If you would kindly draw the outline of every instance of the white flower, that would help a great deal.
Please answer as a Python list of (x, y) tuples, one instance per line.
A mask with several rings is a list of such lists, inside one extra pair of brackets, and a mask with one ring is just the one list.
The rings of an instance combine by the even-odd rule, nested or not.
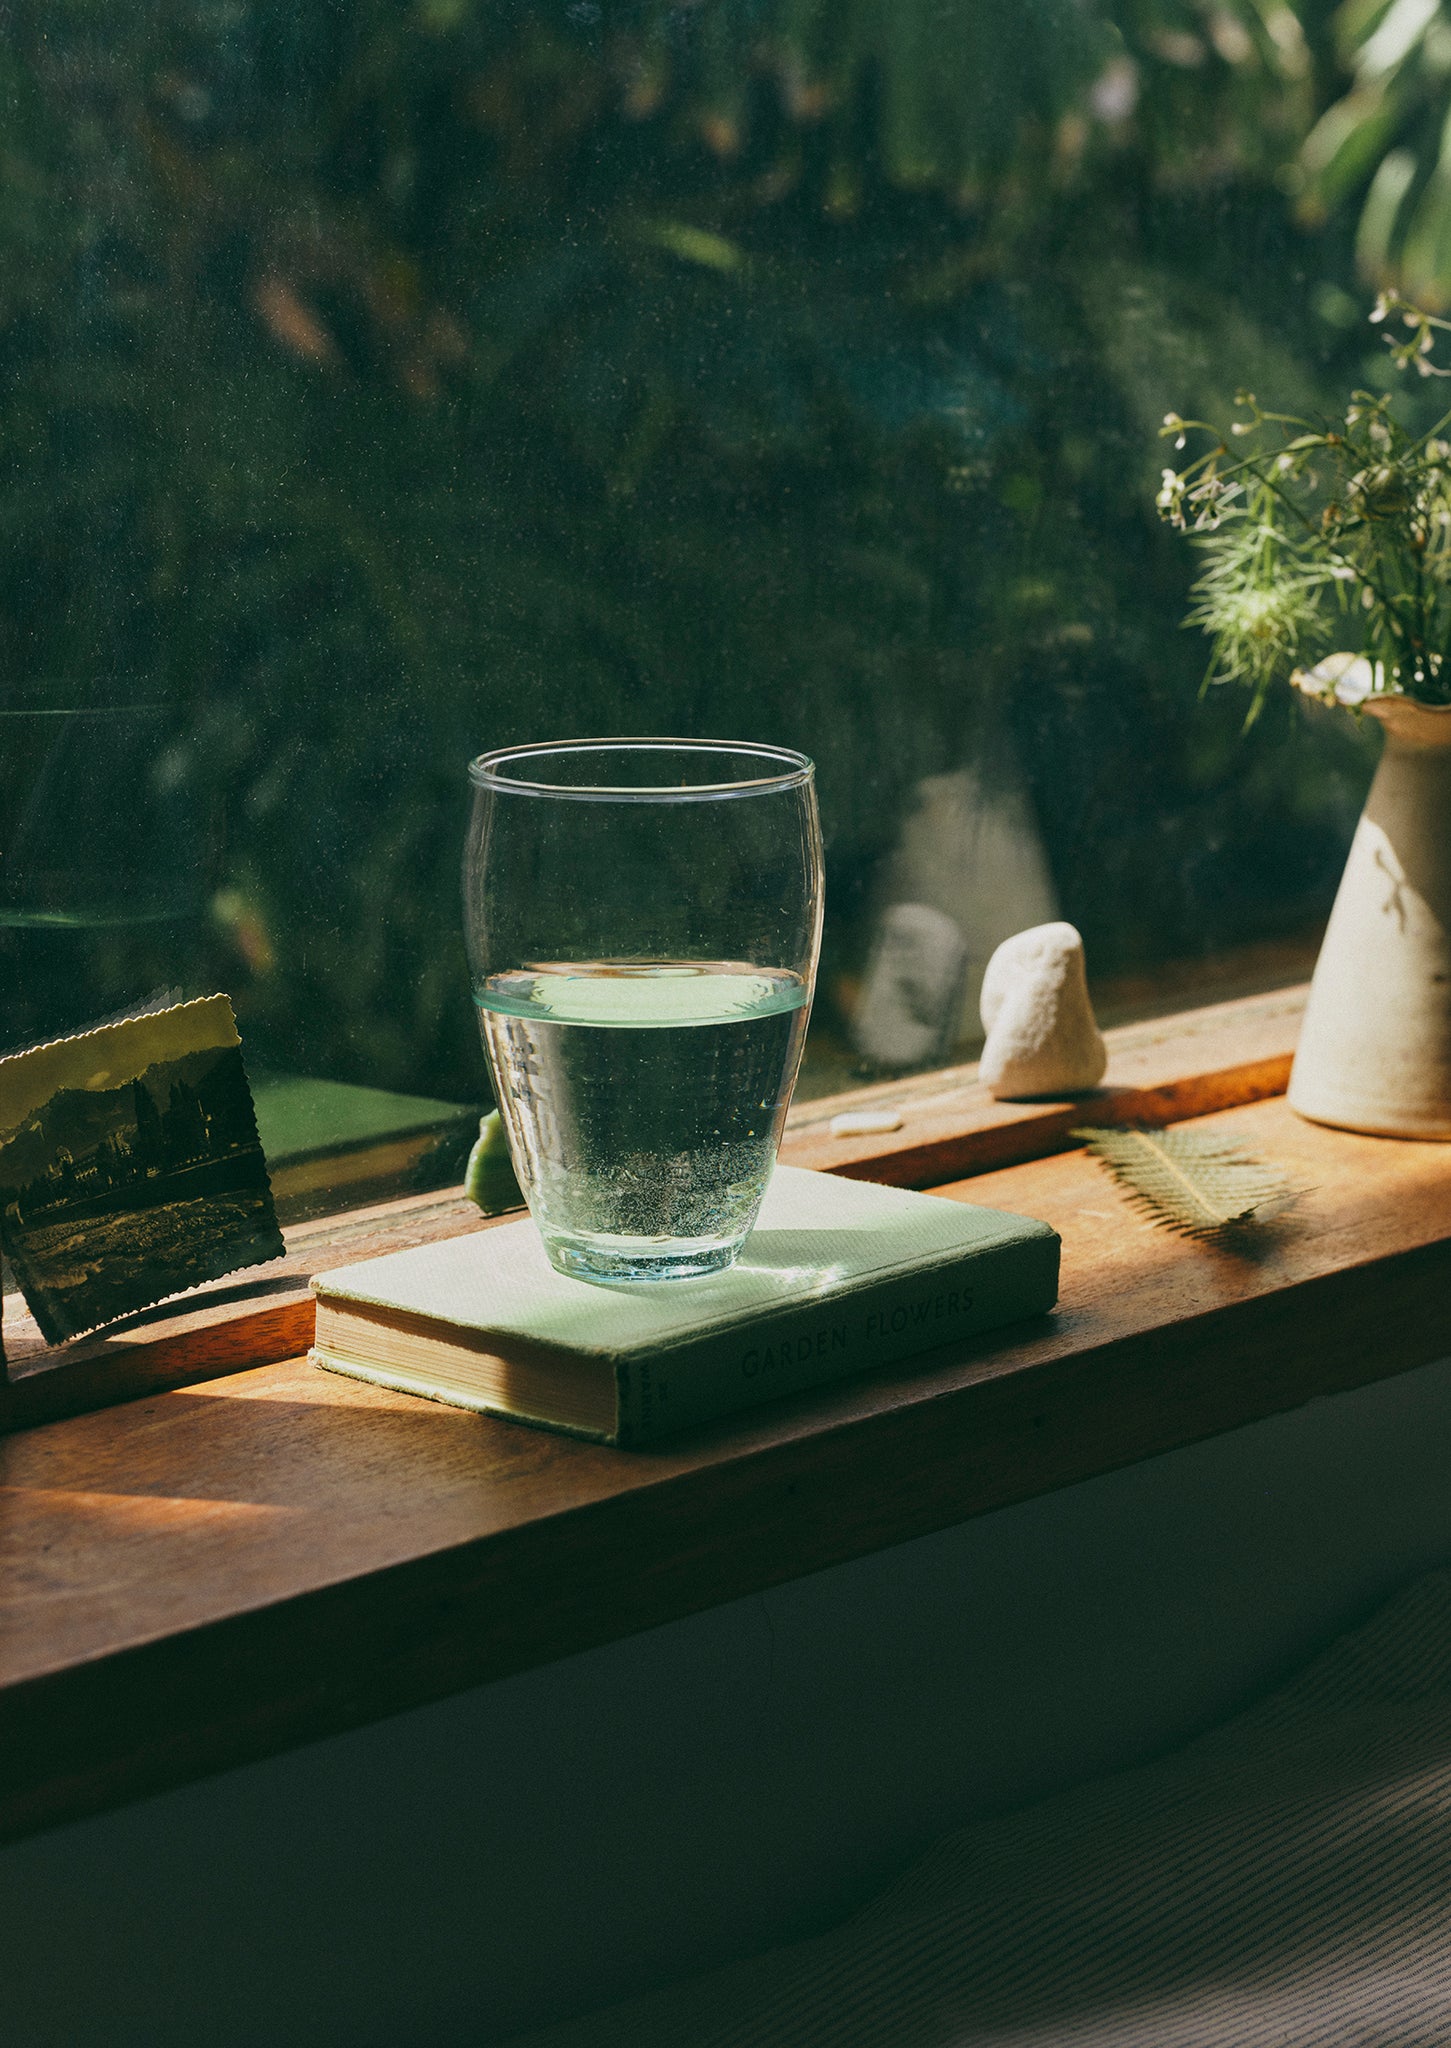
[(1366, 657), (1346, 652), (1337, 652), (1326, 657), (1309, 669), (1297, 668), (1292, 672), (1291, 681), (1296, 688), (1327, 703), (1349, 706), (1361, 705), (1371, 694), (1380, 693), (1384, 687), (1384, 675), (1381, 663), (1372, 664)]

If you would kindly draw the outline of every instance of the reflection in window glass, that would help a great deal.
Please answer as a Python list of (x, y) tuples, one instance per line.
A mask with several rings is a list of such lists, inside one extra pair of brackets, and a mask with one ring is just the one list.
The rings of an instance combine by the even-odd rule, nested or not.
[[(258, 1069), (462, 1104), (484, 1092), (459, 933), (457, 874), (469, 756), (520, 740), (653, 732), (771, 740), (816, 757), (828, 853), (829, 921), (808, 1085), (962, 1055), (987, 954), (1011, 930), (1061, 913), (1081, 926), (1107, 1017), (1299, 977), (1312, 953), (1369, 771), (1368, 737), (1282, 692), (1247, 736), (1232, 692), (1196, 699), (1208, 649), (1180, 628), (1194, 558), (1153, 512), (1165, 411), (1225, 416), (1238, 385), (1305, 409), (1383, 373), (1367, 312), (1371, 272), (1435, 295), (1443, 186), (1428, 179), (1449, 87), (1415, 44), (1380, 52), (1317, 0), (634, 0), (390, 0), (344, 8), (316, 0), (14, 0), (0, 42), (0, 355), (4, 378), (0, 617), (0, 1041), (11, 1043), (91, 1019), (161, 987), (232, 991)], [(1423, 8), (1421, 42), (1449, 26)]]

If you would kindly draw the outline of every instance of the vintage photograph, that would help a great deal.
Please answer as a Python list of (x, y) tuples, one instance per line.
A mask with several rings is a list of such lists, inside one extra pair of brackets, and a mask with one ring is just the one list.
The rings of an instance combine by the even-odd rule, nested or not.
[(280, 1255), (283, 1250), (231, 1004), (219, 995), (117, 1023), (0, 1059), (0, 1240), (42, 1333), (56, 1342), (152, 1304), (183, 1289)]

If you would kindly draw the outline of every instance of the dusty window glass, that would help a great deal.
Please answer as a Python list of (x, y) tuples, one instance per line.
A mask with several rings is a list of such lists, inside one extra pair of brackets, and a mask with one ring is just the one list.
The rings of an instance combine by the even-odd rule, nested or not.
[(326, 1162), (361, 1146), (379, 1174), (423, 1171), (409, 1136), (486, 1091), (460, 945), (457, 874), (469, 756), (520, 740), (655, 733), (776, 741), (815, 757), (827, 840), (828, 926), (806, 1087), (970, 1054), (982, 966), (1008, 932), (1061, 913), (1080, 925), (1104, 1019), (1300, 977), (1312, 954), (1370, 769), (1370, 736), (1279, 692), (1247, 734), (1241, 696), (1199, 690), (1207, 647), (1182, 627), (1193, 552), (1154, 515), (1164, 413), (1227, 414), (1238, 386), (1309, 408), (1384, 370), (1366, 314), (1377, 277), (1446, 297), (1444, 186), (1431, 176), (1450, 87), (1435, 59), (1451, 23), (1428, 4), (1391, 49), (1367, 9), (1253, 0), (701, 0), (697, 4), (279, 0), (14, 0), (0, 20), (0, 1043), (81, 1024), (162, 988), (231, 991), (280, 1136), (319, 1199), (348, 1178)]

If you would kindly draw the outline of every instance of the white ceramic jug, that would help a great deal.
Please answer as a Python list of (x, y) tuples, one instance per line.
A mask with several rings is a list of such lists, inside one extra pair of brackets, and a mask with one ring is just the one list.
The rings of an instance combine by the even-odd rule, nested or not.
[(1291, 1106), (1310, 1119), (1348, 1129), (1404, 1137), (1451, 1140), (1451, 710), (1394, 697), (1368, 700), (1364, 708), (1385, 725), (1385, 746), (1350, 852), (1317, 965), (1288, 1093)]

